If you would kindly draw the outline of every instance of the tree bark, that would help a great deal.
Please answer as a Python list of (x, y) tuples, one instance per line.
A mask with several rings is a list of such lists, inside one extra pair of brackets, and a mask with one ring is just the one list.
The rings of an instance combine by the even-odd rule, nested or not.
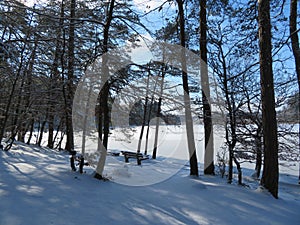
[(298, 80), (298, 84), (299, 90), (300, 92), (300, 56), (299, 39), (297, 29), (297, 0), (291, 0), (290, 11), (290, 32), (292, 48), (295, 60), (295, 67)]
[(200, 64), (201, 80), (202, 95), (203, 109), (203, 117), (205, 137), (204, 166), (204, 174), (210, 175), (214, 175), (214, 152), (213, 131), (213, 127), (211, 114), (210, 97), (209, 79), (208, 75), (207, 60), (207, 29), (206, 6), (206, 0), (200, 0), (200, 52), (201, 60)]
[(162, 68), (162, 74), (160, 86), (160, 90), (158, 104), (156, 115), (156, 122), (155, 131), (154, 144), (152, 156), (152, 159), (156, 159), (157, 153), (158, 139), (160, 118), (161, 114), (161, 109), (162, 99), (164, 83), (165, 72), (165, 68), (166, 67)]
[(260, 58), (260, 69), (261, 89), (262, 111), (263, 138), (264, 156), (264, 165), (262, 177), (261, 181), (261, 185), (267, 189), (276, 198), (278, 198), (278, 180), (279, 176), (278, 165), (278, 149), (277, 126), (275, 106), (274, 87), (273, 75), (272, 66), (272, 57), (271, 32), (270, 9), (270, 4), (269, 0), (259, 0), (258, 3), (259, 34)]
[(261, 132), (259, 128), (257, 134), (255, 137), (255, 145), (256, 157), (255, 172), (254, 177), (258, 179), (260, 176), (262, 164), (262, 147)]
[(109, 31), (113, 17), (113, 12), (115, 4), (115, 0), (111, 0), (108, 11), (105, 25), (103, 33), (103, 55), (104, 53), (102, 60), (102, 73), (101, 71), (102, 79), (102, 86), (103, 84), (102, 90), (101, 90), (103, 94), (100, 98), (101, 104), (100, 102), (100, 107), (102, 107), (103, 113), (103, 136), (102, 145), (97, 145), (100, 146), (100, 157), (99, 161), (97, 165), (96, 172), (94, 177), (98, 179), (103, 179), (103, 172), (106, 159), (108, 143), (109, 133), (109, 119), (110, 121), (109, 110), (108, 102), (109, 98), (109, 92), (108, 73), (109, 75), (108, 61), (107, 57), (105, 55), (108, 51), (108, 45)]
[(41, 146), (43, 137), (46, 124), (46, 123), (48, 116), (48, 112), (46, 112), (46, 117), (43, 121), (41, 125), (38, 139), (37, 144), (39, 146)]
[(35, 122), (34, 118), (32, 118), (30, 123), (29, 136), (26, 143), (29, 145), (31, 143), (32, 135), (33, 137), (34, 127), (34, 122)]
[(59, 58), (60, 60), (62, 54), (61, 47), (61, 39), (63, 26), (64, 12), (64, 0), (61, 0), (60, 11), (59, 27), (57, 29), (56, 34), (56, 38), (54, 58), (52, 67), (51, 72), (51, 88), (50, 92), (49, 109), (49, 116), (48, 123), (49, 129), (48, 127), (49, 132), (48, 139), (48, 147), (52, 149), (54, 146), (54, 129), (55, 109), (56, 102), (55, 100), (58, 96), (56, 91), (58, 83), (59, 77), (59, 73), (60, 73), (58, 68), (59, 66)]
[(145, 97), (145, 101), (144, 106), (143, 116), (141, 128), (138, 144), (137, 151), (137, 153), (140, 153), (142, 141), (143, 136), (144, 132), (144, 130), (146, 123), (148, 108), (148, 104), (149, 96), (148, 98), (149, 92), (149, 85), (150, 77), (150, 73), (148, 73), (147, 82)]
[(146, 136), (145, 145), (145, 149), (144, 154), (147, 155), (148, 149), (149, 134), (150, 132), (150, 125), (151, 115), (154, 103), (154, 95), (152, 95), (149, 108), (148, 112), (147, 125)]
[(186, 60), (185, 49), (186, 45), (185, 38), (185, 23), (184, 14), (183, 1), (181, 0), (177, 0), (179, 16), (180, 30), (180, 44), (183, 48), (181, 52), (181, 56), (182, 76), (182, 81), (184, 92), (184, 98), (185, 114), (186, 126), (186, 130), (188, 145), (188, 149), (190, 160), (189, 158), (190, 166), (190, 175), (199, 176), (197, 159), (195, 142), (194, 137), (194, 133), (193, 122), (192, 118), (190, 101), (189, 90), (187, 69)]
[[(292, 47), (294, 57), (295, 61), (295, 65), (298, 82), (298, 107), (300, 104), (300, 57), (299, 38), (297, 32), (297, 0), (291, 0), (290, 7), (290, 31)], [(300, 123), (298, 124), (299, 130), (299, 142), (298, 140), (299, 146), (299, 154), (300, 152)], [(299, 164), (299, 178), (298, 176), (299, 181), (298, 181), (300, 185), (300, 162)]]
[[(10, 116), (10, 113), (9, 113), (13, 104), (13, 100), (18, 83), (19, 80), (21, 75), (21, 71), (24, 63), (25, 57), (24, 55), (27, 47), (27, 43), (25, 42), (21, 50), (21, 59), (19, 65), (19, 66), (15, 75), (15, 78), (13, 82), (11, 90), (9, 96), (8, 101), (5, 107), (5, 110), (3, 116), (3, 120), (1, 117), (0, 130), (0, 144), (1, 144), (5, 131), (8, 120)], [(9, 73), (10, 71), (12, 75), (14, 74), (13, 70), (9, 68)]]
[(74, 51), (75, 47), (75, 16), (76, 0), (71, 0), (70, 7), (70, 21), (69, 30), (68, 51), (68, 66), (67, 81), (67, 85), (66, 106), (66, 132), (67, 138), (66, 143), (66, 147), (65, 147), (67, 151), (72, 151), (74, 148), (74, 136), (73, 132), (72, 115), (72, 101), (74, 93), (73, 87), (74, 77), (74, 69), (75, 55)]

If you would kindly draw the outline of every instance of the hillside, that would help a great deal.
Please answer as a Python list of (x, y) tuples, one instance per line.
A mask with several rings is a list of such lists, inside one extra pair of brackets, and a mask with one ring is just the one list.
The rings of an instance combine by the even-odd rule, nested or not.
[[(300, 224), (299, 210), (300, 206), (300, 189), (293, 171), (289, 170), (290, 174), (281, 174), (280, 181), (279, 200), (275, 199), (268, 193), (255, 186), (257, 182), (246, 176), (247, 187), (227, 184), (225, 180), (218, 177), (202, 176), (198, 178), (192, 178), (188, 176), (188, 167), (182, 167), (178, 173), (166, 180), (150, 185), (136, 186), (130, 185), (133, 176), (119, 173), (116, 177), (112, 176), (110, 181), (105, 182), (97, 180), (92, 177), (93, 168), (85, 167), (85, 173), (72, 172), (69, 167), (69, 156), (65, 153), (47, 149), (29, 146), (18, 143), (8, 152), (0, 151), (0, 225), (48, 225), (52, 224), (59, 225), (87, 224), (91, 225), (104, 224), (198, 224), (204, 225), (211, 224), (225, 225), (240, 224), (246, 225), (261, 224)], [(133, 171), (138, 171), (143, 168), (157, 163), (160, 170), (169, 169), (164, 167), (172, 166), (172, 161), (168, 164), (159, 164), (159, 161), (144, 161), (141, 167), (137, 166), (134, 161), (122, 166)], [(113, 170), (112, 156), (108, 156), (107, 172)], [(153, 171), (143, 169), (143, 175), (146, 180), (152, 176)], [(128, 181), (128, 185), (120, 184), (118, 176)], [(251, 174), (250, 170), (244, 174)]]

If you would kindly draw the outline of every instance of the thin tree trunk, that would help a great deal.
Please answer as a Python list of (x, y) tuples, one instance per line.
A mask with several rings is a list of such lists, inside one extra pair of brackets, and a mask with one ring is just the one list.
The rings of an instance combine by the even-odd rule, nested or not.
[(40, 119), (38, 122), (37, 133), (35, 136), (36, 138), (35, 144), (37, 145), (38, 143), (38, 139), (40, 131), (41, 123)]
[[(290, 7), (290, 30), (291, 40), (294, 58), (295, 60), (295, 64), (296, 72), (298, 80), (298, 106), (300, 106), (300, 56), (299, 39), (297, 31), (297, 0), (291, 0)], [(298, 149), (299, 147), (299, 154), (300, 152), (300, 123), (298, 123), (299, 130), (298, 133), (299, 138), (298, 142), (299, 144)], [(299, 175), (298, 179), (299, 179), (298, 183), (300, 184), (300, 162), (299, 165)]]
[(28, 139), (26, 143), (29, 144), (30, 144), (33, 134), (34, 128), (34, 121), (35, 123), (34, 118), (32, 118), (31, 121), (30, 126), (30, 130)]
[[(5, 110), (2, 121), (0, 131), (0, 143), (1, 143), (3, 138), (6, 127), (6, 125), (10, 115), (9, 114), (9, 110), (10, 112), (13, 101), (13, 97), (14, 97), (17, 86), (20, 76), (24, 61), (24, 57), (23, 55), (26, 49), (27, 44), (25, 43), (22, 48), (21, 53), (21, 57), (22, 55), (20, 62), (16, 75), (16, 76), (12, 85), (12, 87), (11, 91), (9, 95), (8, 103), (6, 105)], [(14, 73), (12, 72), (14, 71), (10, 70), (11, 73)]]
[(193, 122), (192, 118), (190, 101), (189, 90), (188, 80), (187, 69), (186, 60), (185, 49), (186, 45), (185, 38), (185, 22), (183, 5), (183, 1), (181, 0), (177, 0), (179, 14), (180, 32), (180, 44), (183, 48), (181, 52), (181, 56), (182, 76), (182, 80), (184, 92), (184, 101), (185, 111), (186, 129), (188, 145), (188, 149), (190, 160), (189, 158), (190, 164), (190, 175), (199, 176), (197, 159), (195, 142), (194, 137), (194, 133)]
[[(233, 147), (231, 143), (229, 141), (229, 148), (228, 146), (229, 152), (229, 160), (228, 164), (229, 164), (228, 168), (229, 166), (228, 171), (228, 183), (232, 184), (230, 183), (232, 183), (233, 175), (233, 157), (234, 159), (233, 152)], [(226, 140), (229, 140), (229, 132), (227, 127), (227, 123), (226, 125)]]
[(73, 84), (74, 80), (74, 69), (75, 63), (74, 65), (75, 57), (74, 51), (75, 47), (75, 16), (76, 0), (71, 0), (70, 7), (70, 21), (69, 30), (68, 51), (68, 69), (67, 78), (66, 109), (66, 132), (67, 136), (66, 145), (66, 150), (70, 151), (74, 149), (74, 138), (72, 120), (72, 103), (74, 88)]
[(219, 43), (219, 49), (222, 61), (222, 67), (223, 71), (222, 75), (222, 79), (226, 104), (229, 116), (226, 122), (226, 141), (228, 145), (229, 154), (228, 179), (228, 183), (232, 183), (233, 175), (233, 161), (237, 159), (235, 158), (234, 153), (234, 149), (237, 141), (236, 130), (236, 116), (235, 103), (233, 95), (233, 90), (229, 90), (228, 84), (229, 84), (227, 69), (226, 60), (221, 43)]
[(147, 124), (146, 136), (145, 145), (145, 149), (144, 153), (145, 155), (147, 154), (148, 146), (149, 137), (150, 127), (151, 114), (152, 112), (154, 101), (154, 95), (152, 95), (152, 96), (149, 109), (148, 111), (149, 111), (148, 115)]
[(20, 120), (22, 110), (21, 108), (21, 104), (23, 99), (22, 92), (24, 92), (25, 75), (23, 75), (23, 78), (20, 85), (18, 95), (15, 114), (13, 122), (13, 128), (14, 126), (12, 133), (12, 138), (16, 138), (15, 137), (18, 133), (18, 140), (19, 142), (21, 138), (19, 134), (20, 134), (20, 130), (22, 122), (22, 117)]
[(161, 109), (162, 99), (163, 89), (165, 73), (164, 68), (162, 68), (162, 76), (160, 86), (159, 98), (158, 102), (158, 106), (156, 114), (156, 124), (155, 129), (154, 146), (152, 155), (152, 159), (156, 159), (157, 153), (159, 130), (159, 126), (161, 113)]
[(200, 50), (201, 60), (200, 64), (201, 78), (202, 98), (203, 106), (203, 117), (205, 136), (205, 143), (204, 170), (204, 174), (214, 175), (214, 152), (213, 131), (213, 127), (211, 114), (210, 97), (209, 79), (208, 75), (207, 60), (207, 30), (206, 7), (206, 0), (200, 0)]
[(57, 127), (56, 132), (53, 139), (53, 147), (54, 149), (54, 144), (56, 141), (58, 135), (60, 131), (62, 125), (62, 121), (63, 121), (61, 118), (59, 125)]
[(274, 86), (272, 66), (272, 57), (271, 32), (270, 9), (270, 4), (269, 0), (259, 0), (258, 3), (259, 34), (260, 58), (260, 66), (261, 88), (262, 110), (263, 137), (264, 149), (264, 165), (262, 177), (261, 181), (261, 185), (267, 189), (276, 198), (278, 198), (278, 180), (279, 176), (278, 165), (278, 150), (277, 127), (276, 114), (275, 107)]
[(154, 89), (152, 91), (152, 95), (150, 103), (149, 110), (147, 110), (148, 112), (147, 125), (146, 136), (145, 145), (145, 149), (144, 154), (146, 155), (148, 151), (148, 143), (149, 139), (150, 125), (151, 116), (154, 104), (154, 93), (156, 92), (156, 88), (158, 77), (157, 75), (155, 82)]
[(40, 130), (40, 132), (37, 144), (39, 146), (41, 146), (42, 141), (44, 132), (47, 119), (47, 114), (46, 117), (44, 121), (42, 123)]
[(64, 138), (65, 134), (64, 132), (61, 132), (60, 140), (59, 141), (55, 148), (61, 150), (62, 150), (62, 142)]
[(297, 2), (299, 1), (295, 0), (291, 0), (290, 11), (290, 28), (291, 42), (294, 56), (295, 60), (295, 67), (298, 80), (298, 84), (299, 90), (300, 92), (300, 55), (299, 40), (297, 28)]
[(255, 138), (255, 143), (256, 153), (256, 157), (255, 172), (254, 177), (258, 179), (260, 176), (261, 169), (262, 165), (262, 144), (261, 135), (260, 133), (259, 135), (260, 131)]
[(109, 31), (113, 17), (113, 12), (115, 5), (115, 0), (111, 0), (108, 10), (107, 18), (103, 33), (103, 54), (104, 54), (102, 58), (102, 73), (101, 71), (102, 79), (102, 83), (103, 87), (101, 91), (103, 92), (103, 95), (101, 99), (101, 107), (103, 107), (103, 136), (102, 145), (100, 145), (100, 158), (97, 165), (96, 170), (95, 176), (94, 177), (98, 179), (103, 179), (103, 172), (106, 159), (108, 143), (109, 133), (109, 119), (110, 121), (109, 110), (108, 102), (109, 94), (109, 83), (108, 79), (109, 69), (107, 64), (108, 60), (105, 54), (106, 53), (108, 52), (108, 45)]
[(142, 141), (143, 136), (144, 132), (144, 127), (145, 129), (147, 115), (148, 109), (148, 101), (149, 89), (150, 73), (148, 73), (147, 81), (146, 92), (144, 107), (142, 123), (141, 128), (138, 144), (137, 151), (137, 153), (140, 153)]
[[(150, 119), (148, 119), (147, 124), (146, 134), (145, 141), (145, 148), (144, 152), (145, 156), (147, 154), (148, 146), (149, 135), (150, 129)], [(152, 106), (152, 102), (151, 100), (149, 112), (149, 118), (150, 116)]]
[(59, 79), (59, 68), (58, 70), (59, 65), (59, 61), (62, 56), (62, 52), (61, 47), (62, 49), (61, 43), (61, 39), (63, 26), (64, 14), (64, 0), (61, 0), (60, 11), (59, 27), (57, 28), (56, 35), (56, 43), (54, 57), (51, 74), (51, 85), (49, 106), (50, 108), (49, 118), (48, 122), (49, 126), (48, 147), (53, 149), (54, 145), (54, 132), (55, 106), (55, 98), (57, 98), (57, 92), (55, 91), (57, 88), (58, 83), (57, 82)]
[(237, 157), (233, 157), (233, 159), (237, 167), (238, 175), (238, 184), (241, 185), (242, 185), (242, 170), (240, 164), (236, 158)]
[[(31, 55), (29, 64), (28, 69), (26, 72), (25, 93), (25, 105), (23, 113), (22, 120), (27, 120), (28, 114), (30, 112), (30, 108), (31, 102), (30, 103), (31, 98), (32, 84), (32, 76), (34, 67), (34, 63), (36, 56), (36, 51), (38, 43), (38, 38), (35, 38), (35, 43), (34, 48)], [(26, 128), (23, 121), (20, 121), (21, 132), (20, 133), (20, 138), (22, 142), (25, 142), (25, 136), (28, 130), (28, 127), (31, 127), (31, 130), (33, 127), (32, 120), (30, 120), (26, 122)], [(30, 115), (31, 118), (33, 116), (31, 112)]]

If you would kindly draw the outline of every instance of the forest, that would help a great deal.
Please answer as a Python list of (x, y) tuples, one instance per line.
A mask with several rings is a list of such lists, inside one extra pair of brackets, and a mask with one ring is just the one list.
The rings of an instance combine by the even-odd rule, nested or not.
[[(242, 168), (244, 162), (252, 162), (255, 169), (254, 176), (274, 197), (278, 199), (279, 162), (289, 161), (299, 165), (300, 157), (299, 115), (300, 65), (299, 33), (300, 24), (299, 1), (295, 0), (199, 0), (168, 0), (162, 1), (122, 0), (51, 0), (31, 1), (1, 0), (0, 5), (0, 141), (2, 150), (9, 151), (14, 142), (71, 152), (76, 151), (81, 153), (89, 163), (95, 166), (95, 178), (106, 179), (103, 173), (112, 130), (120, 128), (129, 141), (135, 126), (139, 127), (139, 137), (135, 152), (153, 159), (160, 153), (158, 142), (160, 138), (159, 130), (164, 126), (184, 126), (186, 141), (184, 150), (189, 156), (189, 176), (200, 176), (195, 142), (198, 138), (194, 130), (195, 123), (202, 124), (204, 134), (203, 141), (204, 175), (220, 174), (232, 184), (236, 170), (239, 185), (243, 185)], [(224, 130), (224, 143), (216, 149), (214, 136), (218, 129)], [(146, 143), (151, 125), (156, 129), (153, 147)], [(96, 139), (96, 149), (91, 153), (86, 145), (90, 139)], [(145, 155), (141, 146), (146, 140)]]

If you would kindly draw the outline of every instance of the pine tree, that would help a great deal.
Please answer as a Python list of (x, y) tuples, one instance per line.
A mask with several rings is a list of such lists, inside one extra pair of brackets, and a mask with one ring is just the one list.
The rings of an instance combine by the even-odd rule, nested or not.
[(199, 174), (198, 169), (198, 165), (196, 151), (194, 136), (193, 119), (192, 121), (191, 109), (189, 93), (188, 77), (187, 70), (185, 50), (186, 44), (185, 37), (186, 39), (185, 30), (185, 22), (183, 4), (184, 4), (182, 0), (176, 0), (177, 2), (179, 15), (180, 37), (180, 44), (183, 48), (181, 51), (181, 55), (182, 77), (182, 81), (184, 92), (184, 106), (185, 110), (186, 128), (188, 145), (188, 149), (190, 160), (190, 175), (198, 176)]
[(267, 189), (276, 198), (278, 198), (278, 181), (279, 177), (278, 160), (278, 149), (277, 126), (275, 107), (274, 86), (272, 66), (272, 57), (271, 32), (270, 9), (270, 0), (259, 0), (258, 3), (259, 34), (260, 58), (261, 93), (262, 107), (263, 138), (264, 158), (264, 165), (262, 177), (261, 181), (261, 185)]
[(210, 100), (210, 93), (208, 73), (207, 62), (207, 29), (206, 6), (206, 0), (200, 0), (200, 46), (201, 66), (200, 64), (201, 72), (201, 85), (202, 91), (203, 113), (203, 117), (205, 136), (205, 145), (204, 168), (204, 174), (208, 174), (213, 175), (214, 173), (214, 152), (213, 133), (213, 129)]

